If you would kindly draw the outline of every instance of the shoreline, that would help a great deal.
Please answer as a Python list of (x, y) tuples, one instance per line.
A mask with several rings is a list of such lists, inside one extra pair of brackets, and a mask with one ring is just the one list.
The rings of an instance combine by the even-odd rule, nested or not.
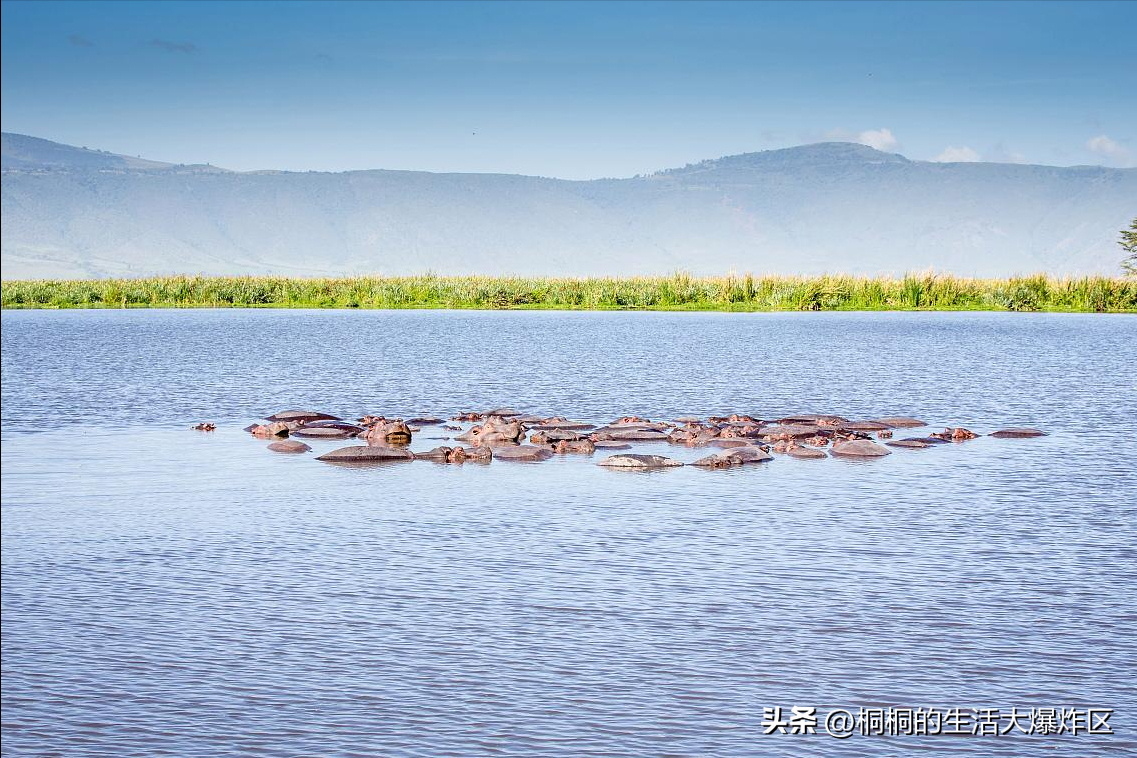
[(228, 308), (498, 310), (759, 312), (810, 311), (918, 312), (927, 311), (994, 311), (1078, 313), (1137, 313), (1137, 277), (1105, 276), (1056, 277), (1043, 274), (1002, 278), (969, 278), (933, 273), (888, 277), (842, 275), (694, 277), (681, 273), (669, 276), (592, 278), (439, 276), (305, 278), (280, 276), (248, 276), (226, 277), (182, 276), (87, 280), (13, 280), (0, 282), (0, 308), (12, 309)]

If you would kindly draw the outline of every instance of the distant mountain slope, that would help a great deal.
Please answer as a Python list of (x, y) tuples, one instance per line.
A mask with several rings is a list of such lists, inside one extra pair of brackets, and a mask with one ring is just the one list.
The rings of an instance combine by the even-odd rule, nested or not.
[(170, 168), (173, 164), (153, 161), (96, 150), (75, 147), (25, 135), (2, 133), (2, 159), (0, 165), (4, 169), (54, 169), (58, 168), (131, 169), (157, 169)]
[(132, 276), (165, 273), (334, 275), (359, 273), (610, 274), (664, 273), (680, 268), (696, 273), (902, 272), (930, 267), (961, 274), (994, 275), (1040, 271), (1059, 273), (1117, 272), (1120, 256), (1115, 234), (1137, 213), (1137, 169), (1071, 168), (981, 163), (942, 164), (914, 161), (859, 145), (830, 143), (733, 156), (637, 178), (571, 181), (511, 175), (455, 174), (374, 170), (338, 173), (224, 172), (214, 168), (116, 162), (134, 160), (15, 135), (3, 135), (2, 256), (3, 278)]

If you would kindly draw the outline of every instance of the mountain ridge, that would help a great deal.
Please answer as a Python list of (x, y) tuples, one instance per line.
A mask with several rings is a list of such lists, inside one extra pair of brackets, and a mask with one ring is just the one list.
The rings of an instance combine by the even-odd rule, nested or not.
[(637, 177), (570, 180), (522, 175), (365, 169), (342, 172), (241, 171), (149, 161), (4, 133), (2, 256), (4, 278), (141, 276), (176, 273), (333, 275), (434, 272), (453, 274), (602, 275), (659, 274), (681, 268), (699, 274), (731, 270), (761, 273), (899, 273), (931, 267), (960, 275), (1006, 275), (1012, 273), (1117, 273), (1120, 255), (1114, 239), (1137, 210), (1137, 169), (916, 161), (853, 143), (826, 143), (725, 156)]

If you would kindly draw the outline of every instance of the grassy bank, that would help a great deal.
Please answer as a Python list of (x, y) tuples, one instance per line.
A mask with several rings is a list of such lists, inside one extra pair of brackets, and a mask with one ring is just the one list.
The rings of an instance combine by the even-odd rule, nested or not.
[(1137, 312), (1137, 277), (1085, 277), (1059, 278), (1040, 275), (1002, 279), (971, 279), (930, 273), (888, 278), (835, 275), (800, 277), (735, 275), (699, 279), (682, 273), (665, 277), (599, 278), (442, 277), (438, 276), (328, 278), (175, 276), (137, 279), (4, 281), (0, 287), (2, 308), (248, 307), (340, 308), (589, 309), (710, 310), (721, 311), (828, 310), (994, 310), (1088, 312)]

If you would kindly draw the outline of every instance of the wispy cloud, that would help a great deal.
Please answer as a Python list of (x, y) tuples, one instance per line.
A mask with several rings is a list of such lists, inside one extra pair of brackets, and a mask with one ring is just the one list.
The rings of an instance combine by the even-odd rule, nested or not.
[(882, 151), (887, 151), (894, 150), (899, 146), (899, 142), (888, 128), (882, 128), (875, 130), (868, 130), (860, 132), (857, 136), (856, 141)]
[(71, 46), (89, 48), (95, 46), (93, 42), (83, 36), (76, 34), (70, 34), (67, 39)]
[(171, 53), (175, 53), (192, 54), (197, 52), (198, 48), (193, 42), (175, 42), (158, 38), (154, 38), (148, 43), (152, 46)]
[(971, 147), (965, 146), (948, 146), (938, 155), (931, 160), (935, 162), (955, 163), (960, 162), (977, 162), (981, 161), (981, 157), (979, 153)]
[(1133, 163), (1133, 154), (1129, 148), (1106, 135), (1102, 134), (1091, 138), (1086, 143), (1086, 147), (1092, 152), (1102, 156), (1113, 162), (1127, 167)]

